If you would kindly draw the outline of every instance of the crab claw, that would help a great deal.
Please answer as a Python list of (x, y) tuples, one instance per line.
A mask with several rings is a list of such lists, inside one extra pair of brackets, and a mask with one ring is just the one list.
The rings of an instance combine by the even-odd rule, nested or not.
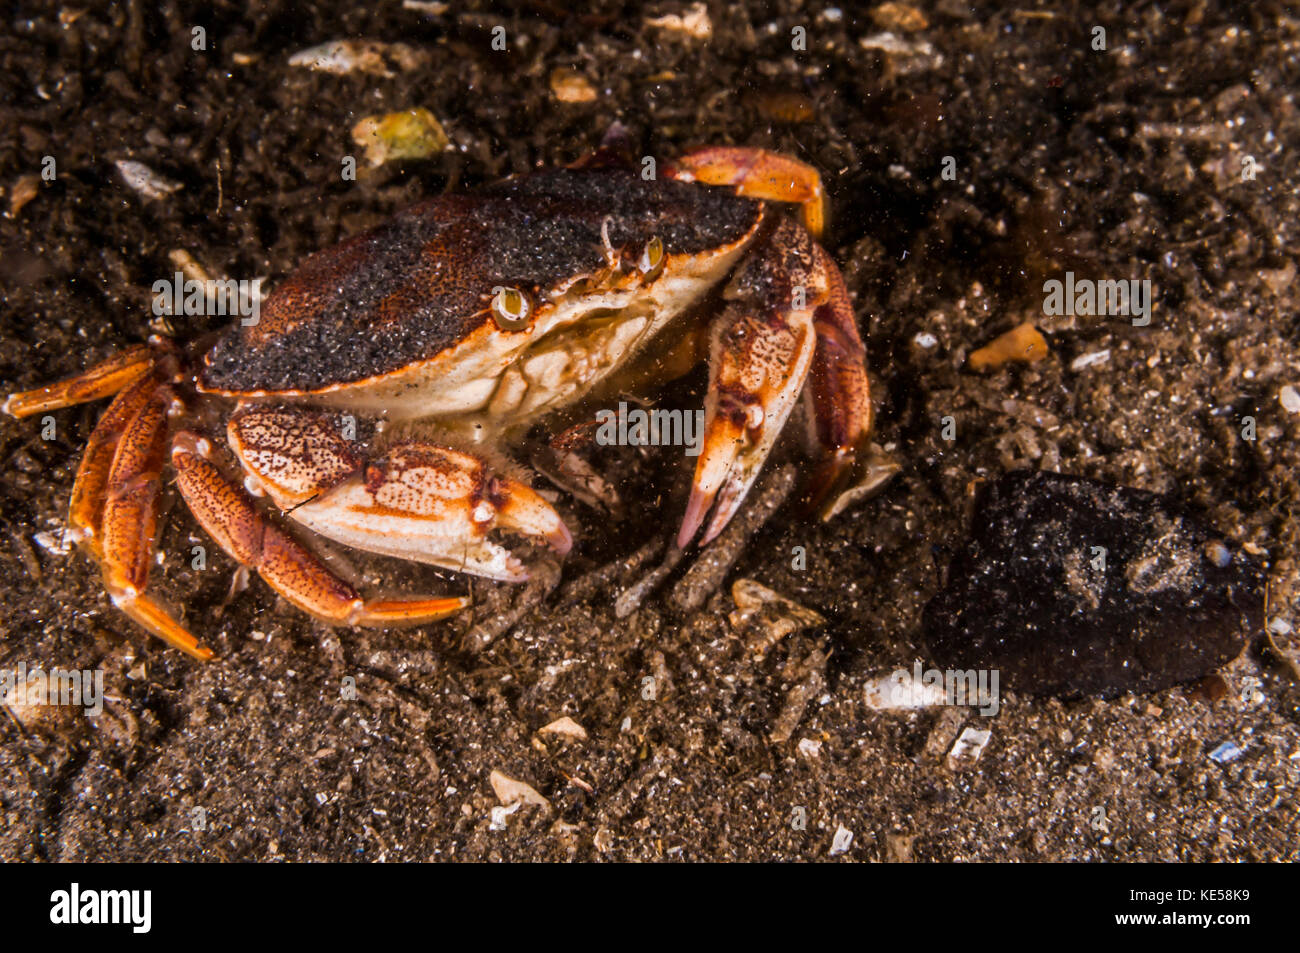
[(520, 481), (490, 473), (482, 460), (465, 453), (424, 443), (408, 442), (395, 445), (356, 475), (292, 510), (291, 517), (322, 535), (355, 548), (464, 571), (497, 580), (519, 582), (529, 579), (527, 567), (502, 545), (487, 538), (491, 530), (500, 529), (539, 539), (562, 556), (572, 549), (572, 536), (558, 514), (540, 495)]
[(367, 462), (358, 447), (339, 433), (335, 418), (307, 409), (250, 407), (237, 412), (228, 425), (228, 442), (249, 475), (248, 483), (267, 494), (293, 519), (325, 537), (358, 549), (436, 565), (506, 581), (525, 581), (528, 569), (504, 547), (488, 538), (490, 532), (498, 529), (538, 539), (562, 556), (572, 550), (573, 538), (555, 509), (524, 482), (491, 472), (486, 463), (471, 454), (413, 440), (394, 444), (381, 456)]
[(745, 498), (801, 392), (815, 353), (814, 312), (825, 298), (825, 281), (818, 271), (802, 267), (800, 251), (808, 247), (807, 260), (812, 260), (811, 245), (803, 231), (783, 222), (758, 257), (743, 268), (726, 293), (732, 300), (710, 331), (710, 381), (703, 443), (684, 520), (678, 535), (678, 546), (683, 549), (695, 536), (712, 506), (714, 511), (700, 544), (707, 544), (721, 532)]
[(561, 556), (567, 555), (573, 547), (573, 537), (556, 511), (533, 489), (520, 481), (498, 477), (492, 477), (486, 500), (480, 501), (479, 506), (494, 505), (499, 526), (509, 531), (545, 540), (548, 547)]

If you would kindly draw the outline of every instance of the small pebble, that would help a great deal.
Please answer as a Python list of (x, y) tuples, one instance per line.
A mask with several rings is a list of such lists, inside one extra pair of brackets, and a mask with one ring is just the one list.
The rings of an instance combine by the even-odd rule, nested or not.
[(1291, 413), (1300, 413), (1300, 394), (1292, 386), (1288, 385), (1281, 388), (1279, 395), (1279, 400), (1284, 409)]
[(365, 155), (370, 166), (377, 167), (391, 160), (426, 158), (445, 149), (449, 141), (447, 134), (432, 113), (422, 107), (381, 115), (366, 117), (355, 124), (352, 130), (352, 139), (365, 150)]
[(592, 102), (597, 99), (597, 91), (585, 77), (575, 71), (567, 69), (556, 69), (550, 75), (550, 88), (557, 101), (564, 103), (572, 103), (576, 104)]
[(999, 336), (989, 344), (971, 353), (968, 362), (972, 370), (979, 371), (995, 369), (1009, 362), (1034, 363), (1047, 357), (1049, 350), (1046, 340), (1033, 324), (1026, 322)]

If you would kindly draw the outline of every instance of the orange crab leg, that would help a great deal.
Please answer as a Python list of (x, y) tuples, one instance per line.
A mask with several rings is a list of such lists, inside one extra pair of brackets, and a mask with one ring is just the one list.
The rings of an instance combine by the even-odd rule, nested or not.
[(852, 472), (872, 427), (872, 409), (865, 363), (865, 352), (843, 277), (823, 250), (818, 247), (817, 252), (828, 279), (829, 299), (815, 311), (814, 324), (817, 342), (808, 392), (816, 438), (824, 457), (810, 481), (809, 494), (813, 507), (826, 499)]
[(207, 457), (210, 447), (206, 440), (191, 432), (180, 432), (172, 443), (172, 459), (181, 493), (197, 520), (227, 553), (242, 564), (254, 568), (273, 589), (298, 608), (328, 623), (383, 627), (398, 624), (413, 624), (441, 619), (469, 605), (469, 599), (458, 597), (427, 599), (364, 599), (349, 585), (331, 572), (319, 559), (257, 509), (247, 494), (231, 484)]
[(115, 394), (147, 373), (154, 364), (154, 350), (145, 344), (123, 350), (80, 374), (48, 386), (10, 395), (1, 409), (15, 417), (20, 418), (42, 412), (100, 399)]
[(158, 384), (151, 375), (145, 375), (128, 386), (118, 394), (92, 432), (82, 456), (74, 483), (70, 505), (69, 522), (73, 539), (97, 560), (102, 559), (103, 551), (101, 539), (102, 521), (110, 472), (121, 437), (130, 422), (141, 413)]
[[(83, 463), (73, 501), (73, 526), (86, 533), (87, 545), (100, 564), (105, 586), (115, 605), (148, 631), (200, 660), (209, 660), (213, 653), (174, 619), (168, 611), (145, 591), (154, 550), (161, 471), (165, 458), (169, 416), (174, 407), (170, 389), (145, 378), (111, 405), (109, 414), (92, 438), (93, 460)], [(106, 476), (102, 467), (110, 446), (114, 447)]]
[(670, 178), (709, 185), (735, 186), (739, 195), (758, 199), (801, 204), (802, 224), (815, 239), (820, 239), (824, 231), (828, 215), (828, 205), (819, 173), (812, 167), (798, 160), (762, 149), (743, 147), (708, 147), (687, 154), (677, 160), (665, 173)]

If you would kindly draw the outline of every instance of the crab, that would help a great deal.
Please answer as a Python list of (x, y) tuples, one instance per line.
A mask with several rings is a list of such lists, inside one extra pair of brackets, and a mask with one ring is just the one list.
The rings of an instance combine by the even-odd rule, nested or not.
[[(289, 603), (329, 624), (384, 627), (438, 620), (469, 605), (465, 597), (366, 597), (310, 545), (311, 533), (357, 549), (500, 580), (523, 581), (530, 568), (501, 538), (515, 533), (564, 557), (574, 540), (563, 519), (523, 472), (493, 452), (548, 414), (608, 395), (629, 380), (652, 381), (683, 374), (707, 355), (709, 370), (703, 439), (676, 545), (709, 544), (737, 512), (796, 403), (804, 394), (818, 458), (810, 479), (810, 498), (824, 499), (858, 470), (872, 423), (864, 350), (843, 278), (819, 242), (828, 210), (818, 172), (802, 162), (758, 148), (718, 147), (692, 151), (650, 179), (602, 149), (575, 164), (513, 177), (474, 193), (439, 195), (308, 259), (262, 302), (259, 321), (234, 324), (203, 356), (156, 336), (60, 383), (11, 395), (3, 408), (17, 418), (113, 396), (79, 462), (67, 521), (73, 538), (97, 563), (113, 603), (147, 631), (200, 660), (213, 655), (148, 588), (163, 480), (169, 467), (183, 500), (206, 532), (237, 562), (253, 570)], [(356, 438), (358, 416), (383, 431), (371, 439)], [(214, 439), (224, 417), (226, 448)]]

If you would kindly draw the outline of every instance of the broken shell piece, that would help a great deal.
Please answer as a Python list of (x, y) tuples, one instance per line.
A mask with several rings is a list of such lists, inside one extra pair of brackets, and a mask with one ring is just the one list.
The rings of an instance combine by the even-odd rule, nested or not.
[(76, 734), (84, 725), (79, 706), (60, 703), (57, 671), (33, 670), (22, 682), (15, 681), (0, 692), (0, 704), (23, 729), (30, 731), (40, 731), (67, 737)]
[(33, 539), (40, 547), (53, 555), (62, 556), (67, 555), (70, 551), (73, 540), (70, 533), (61, 529), (60, 531), (44, 531), (34, 534)]
[(1209, 757), (1217, 763), (1222, 764), (1230, 763), (1240, 757), (1245, 752), (1237, 745), (1231, 741), (1225, 741), (1209, 753)]
[(966, 727), (962, 732), (954, 744), (948, 755), (947, 763), (950, 770), (959, 770), (973, 766), (979, 759), (986, 747), (991, 737), (991, 730), (976, 729), (972, 727)]
[(1032, 323), (1026, 322), (1001, 335), (989, 344), (977, 350), (970, 355), (968, 363), (973, 370), (980, 371), (997, 368), (1008, 362), (1015, 361), (1031, 363), (1041, 360), (1047, 356), (1049, 351), (1045, 338)]
[(818, 613), (800, 605), (751, 579), (741, 578), (732, 585), (732, 596), (738, 608), (728, 616), (732, 629), (746, 636), (749, 650), (762, 659), (776, 645), (790, 634), (801, 629), (821, 625), (826, 619)]
[(124, 182), (133, 190), (149, 199), (161, 199), (183, 188), (182, 184), (170, 180), (158, 174), (142, 163), (131, 160), (118, 160), (115, 165)]
[(855, 469), (855, 480), (845, 489), (822, 506), (819, 519), (827, 523), (849, 507), (872, 496), (891, 480), (901, 469), (901, 464), (875, 443), (871, 443), (864, 460)]
[(706, 40), (712, 37), (712, 25), (706, 5), (702, 3), (695, 3), (684, 15), (672, 14), (646, 20), (646, 25), (684, 34), (694, 39)]
[(853, 842), (854, 836), (853, 832), (842, 825), (837, 825), (837, 829), (834, 835), (829, 855), (833, 857), (846, 853), (851, 847)]
[(890, 65), (897, 74), (908, 74), (941, 67), (945, 57), (935, 53), (934, 47), (930, 43), (923, 41), (909, 42), (888, 31), (860, 38), (859, 44), (863, 49), (882, 52), (891, 58)]
[(448, 136), (433, 114), (426, 109), (419, 107), (408, 110), (363, 118), (352, 129), (353, 140), (364, 149), (370, 167), (378, 167), (391, 160), (425, 158), (445, 149), (449, 142)]
[(494, 831), (505, 830), (507, 827), (507, 818), (519, 810), (523, 803), (522, 801), (517, 801), (508, 806), (496, 806), (491, 808), (490, 813), (490, 821), (489, 828)]
[(292, 55), (288, 61), (290, 65), (343, 76), (354, 71), (390, 78), (396, 75), (389, 67), (389, 63), (404, 72), (419, 67), (428, 55), (403, 43), (386, 43), (370, 40), (335, 40), (306, 49)]
[(494, 769), (490, 775), (489, 780), (498, 799), (503, 805), (507, 806), (520, 803), (538, 805), (546, 809), (550, 807), (548, 800), (535, 789), (526, 783), (509, 777)]
[(926, 682), (915, 678), (913, 672), (900, 668), (890, 672), (877, 674), (868, 681), (864, 688), (864, 699), (867, 706), (875, 710), (912, 710), (945, 704), (947, 697), (946, 688), (942, 682)]
[(539, 734), (555, 734), (581, 741), (587, 740), (588, 736), (586, 730), (569, 716), (564, 716), (537, 730)]
[(815, 759), (820, 757), (823, 743), (822, 741), (810, 738), (802, 738), (799, 742), (796, 748), (799, 755), (809, 759)]
[(553, 94), (559, 102), (568, 103), (585, 103), (595, 101), (597, 97), (597, 91), (585, 77), (575, 71), (567, 69), (556, 69), (550, 75), (550, 87)]

